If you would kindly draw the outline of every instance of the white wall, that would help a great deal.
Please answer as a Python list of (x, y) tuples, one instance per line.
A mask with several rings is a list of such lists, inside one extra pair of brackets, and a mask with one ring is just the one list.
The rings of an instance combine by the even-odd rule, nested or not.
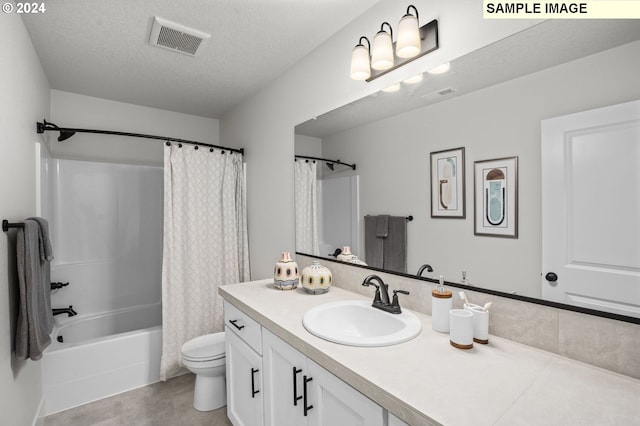
[[(0, 219), (19, 221), (36, 214), (35, 144), (42, 139), (35, 131), (35, 122), (49, 115), (49, 84), (19, 14), (4, 14), (0, 15), (0, 113), (0, 193)], [(42, 396), (41, 362), (18, 360), (12, 356), (17, 309), (18, 281), (15, 263), (15, 230), (0, 235), (0, 411), (2, 417), (0, 423), (8, 425), (31, 425), (37, 416)]]
[[(51, 90), (51, 121), (60, 127), (106, 130), (164, 136), (197, 141), (212, 144), (219, 144), (219, 120), (179, 113), (56, 90)], [(60, 158), (153, 165), (163, 165), (163, 142), (157, 140), (98, 134), (78, 133), (64, 142), (57, 142), (58, 132), (47, 132), (50, 147), (53, 157)]]
[[(419, 9), (421, 23), (425, 23), (435, 18), (439, 19), (440, 37), (440, 49), (370, 83), (352, 81), (348, 74), (351, 50), (362, 34), (372, 38), (382, 22), (388, 20), (395, 22), (404, 14), (406, 6), (392, 0), (382, 0), (355, 20), (259, 93), (236, 107), (221, 119), (221, 140), (222, 144), (246, 148), (248, 220), (251, 262), (253, 279), (270, 276), (274, 263), (282, 251), (294, 251), (293, 171), (294, 141), (294, 126), (311, 118), (372, 93), (424, 70), (456, 58), (532, 25), (535, 21), (517, 20), (483, 20), (478, 2), (474, 0), (419, 0), (412, 3)], [(273, 226), (273, 212), (278, 213), (278, 226)]]
[[(408, 254), (409, 272), (416, 272), (421, 264), (428, 263), (434, 267), (436, 275), (443, 274), (448, 281), (459, 281), (463, 267), (467, 269), (470, 283), (486, 287), (541, 298), (541, 176), (540, 121), (547, 118), (633, 100), (640, 98), (640, 41), (617, 48), (443, 102), (355, 128), (323, 139), (323, 156), (347, 158), (359, 165), (361, 215), (378, 214), (414, 215), (414, 221), (409, 223)], [(473, 161), (519, 156), (519, 237), (515, 239), (494, 238), (474, 235), (474, 191)], [(431, 219), (430, 214), (429, 186), (430, 180), (430, 152), (460, 147), (466, 148), (466, 219)]]

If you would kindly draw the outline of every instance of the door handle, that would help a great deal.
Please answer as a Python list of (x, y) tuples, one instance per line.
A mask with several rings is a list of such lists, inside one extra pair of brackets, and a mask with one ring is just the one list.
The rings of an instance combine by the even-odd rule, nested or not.
[(549, 272), (545, 275), (545, 279), (549, 282), (553, 282), (557, 281), (558, 277), (559, 276), (555, 273), (553, 272)]
[(303, 404), (304, 416), (306, 417), (308, 413), (308, 411), (312, 409), (314, 405), (307, 405), (308, 394), (307, 385), (308, 382), (312, 381), (312, 378), (305, 375), (303, 377)]
[(255, 373), (259, 371), (259, 369), (256, 369), (252, 368), (251, 371), (251, 384), (252, 394), (252, 398), (255, 398), (255, 395), (259, 393), (260, 391), (255, 389)]
[(293, 405), (297, 407), (297, 401), (298, 401), (304, 397), (302, 396), (298, 396), (297, 393), (297, 374), (301, 372), (303, 370), (301, 369), (297, 369), (294, 365), (293, 370)]

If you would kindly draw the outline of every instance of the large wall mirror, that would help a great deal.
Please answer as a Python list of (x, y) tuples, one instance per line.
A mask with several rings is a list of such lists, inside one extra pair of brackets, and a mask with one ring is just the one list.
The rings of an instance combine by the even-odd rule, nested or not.
[[(351, 245), (353, 253), (366, 263), (365, 216), (413, 217), (406, 225), (406, 270), (400, 272), (415, 276), (422, 265), (429, 264), (434, 271), (424, 271), (422, 276), (435, 279), (441, 275), (448, 281), (539, 299), (545, 297), (545, 287), (555, 283), (544, 278), (548, 271), (543, 270), (542, 205), (544, 201), (541, 127), (544, 120), (640, 100), (640, 20), (549, 20), (451, 62), (449, 71), (442, 74), (424, 74), (422, 81), (414, 84), (401, 82), (399, 90), (393, 93), (379, 92), (334, 110), (296, 126), (296, 154), (339, 160), (357, 165), (355, 170), (337, 165), (331, 169), (319, 160), (314, 171), (320, 187), (341, 186), (334, 198), (324, 199), (319, 189), (318, 245), (314, 249), (298, 245), (297, 252), (328, 257), (341, 245)], [(474, 162), (515, 157), (518, 162), (517, 186), (518, 196), (517, 212), (518, 232), (515, 238), (475, 234), (474, 229)], [(431, 217), (431, 159), (432, 153), (464, 147), (464, 217)], [(635, 294), (640, 286), (640, 263), (638, 259), (625, 270), (634, 277)], [(628, 310), (613, 307), (610, 312), (631, 317), (640, 317), (640, 310), (633, 306)], [(635, 247), (640, 236), (632, 233), (627, 237), (636, 240)], [(565, 299), (561, 303), (581, 303)], [(637, 166), (639, 149), (634, 153)]]

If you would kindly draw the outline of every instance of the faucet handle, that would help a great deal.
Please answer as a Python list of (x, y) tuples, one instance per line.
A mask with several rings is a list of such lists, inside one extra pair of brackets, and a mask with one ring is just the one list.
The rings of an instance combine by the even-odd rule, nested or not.
[(399, 307), (398, 293), (408, 295), (411, 293), (409, 291), (401, 290), (393, 290), (393, 293), (392, 306), (397, 306), (399, 309), (400, 305)]

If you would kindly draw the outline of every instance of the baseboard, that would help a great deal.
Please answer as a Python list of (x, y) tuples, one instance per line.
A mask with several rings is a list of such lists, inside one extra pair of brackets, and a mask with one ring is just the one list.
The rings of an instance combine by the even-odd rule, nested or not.
[(44, 396), (42, 396), (39, 403), (37, 412), (35, 417), (32, 423), (32, 426), (44, 426), (44, 423), (46, 415), (46, 409)]

